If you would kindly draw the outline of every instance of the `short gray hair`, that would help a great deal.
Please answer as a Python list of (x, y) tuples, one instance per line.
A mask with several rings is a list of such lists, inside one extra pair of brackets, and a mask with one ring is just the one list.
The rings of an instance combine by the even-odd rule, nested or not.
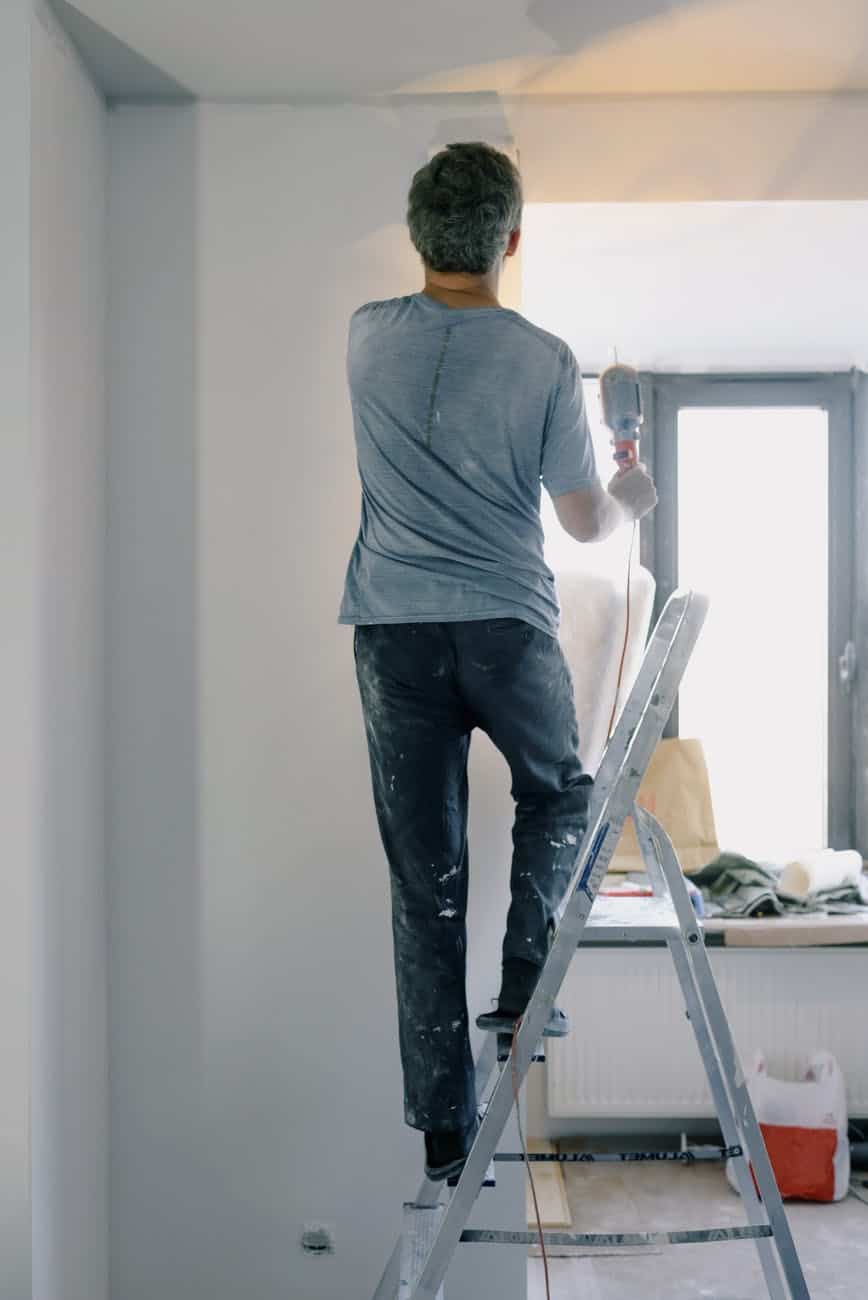
[(504, 256), (511, 232), (520, 227), (523, 199), (521, 177), (516, 166), (507, 155), (483, 142), (449, 144), (413, 175), (408, 198), (407, 218), (411, 240), (427, 267), (434, 271), (485, 274)]

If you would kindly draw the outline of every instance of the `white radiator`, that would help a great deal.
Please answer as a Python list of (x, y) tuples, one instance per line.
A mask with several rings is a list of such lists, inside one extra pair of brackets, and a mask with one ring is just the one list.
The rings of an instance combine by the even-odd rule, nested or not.
[[(669, 1117), (673, 1118), (714, 1117), (713, 1103), (669, 954), (665, 949), (594, 949), (587, 945), (577, 951), (558, 1000), (572, 1020), (572, 1034), (563, 1040), (549, 1040), (547, 1047), (547, 1111), (552, 1119)], [(764, 1050), (772, 1073), (796, 1079), (813, 1049), (826, 1048), (837, 1057), (847, 1082), (849, 1115), (868, 1117), (868, 948), (804, 949), (710, 950), (709, 956), (742, 1063), (746, 1066), (757, 1048)]]

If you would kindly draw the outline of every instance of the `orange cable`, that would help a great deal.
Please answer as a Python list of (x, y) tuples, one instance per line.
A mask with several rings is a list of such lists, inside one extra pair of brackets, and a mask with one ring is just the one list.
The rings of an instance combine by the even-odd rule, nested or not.
[(624, 671), (626, 655), (629, 639), (631, 612), (630, 606), (632, 563), (636, 532), (636, 522), (634, 521), (632, 528), (630, 546), (628, 556), (626, 594), (626, 622), (624, 638), (619, 667), (615, 696), (608, 728), (607, 743), (612, 737)]
[[(546, 1277), (546, 1300), (551, 1300), (551, 1288), (548, 1279), (548, 1259), (537, 1197), (537, 1187), (531, 1167), (524, 1132), (521, 1126), (521, 1109), (518, 1103), (518, 1082), (516, 1070), (516, 1039), (522, 1019), (517, 1019), (512, 1031), (512, 1046), (508, 1053), (512, 1063), (512, 1095), (516, 1105), (516, 1120), (518, 1127), (518, 1138), (521, 1142), (521, 1151), (525, 1158), (525, 1165), (530, 1183), (530, 1194), (533, 1199), (539, 1246), (542, 1252), (543, 1270)], [(621, 647), (621, 657), (615, 691), (615, 700), (612, 704), (612, 715), (609, 721), (607, 741), (612, 739), (621, 689), (621, 683), (624, 679), (624, 665), (626, 661), (626, 652), (630, 639), (630, 584), (633, 574), (633, 552), (635, 548), (635, 520), (630, 539), (630, 548), (626, 562), (626, 622), (624, 630), (624, 643)]]
[(510, 1053), (514, 1100), (519, 1136), (525, 1161), (525, 1165), (530, 1183), (538, 1233), (543, 1260), (547, 1300), (551, 1300), (548, 1263), (542, 1226), (534, 1179), (523, 1132), (520, 1115), (519, 1094), (515, 1057), (515, 1048), (517, 1035), (521, 1024), (521, 1017), (515, 1022)]

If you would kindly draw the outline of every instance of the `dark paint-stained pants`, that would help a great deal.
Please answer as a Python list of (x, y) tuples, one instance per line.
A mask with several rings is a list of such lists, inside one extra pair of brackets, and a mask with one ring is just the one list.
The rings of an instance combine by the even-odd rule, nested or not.
[(472, 728), (484, 729), (509, 764), (516, 807), (510, 905), (503, 948), (502, 1005), (523, 1010), (547, 954), (553, 914), (568, 885), (586, 823), (592, 779), (581, 770), (571, 676), (557, 640), (520, 619), (502, 618), (479, 621), (366, 625), (355, 629), (355, 659), (368, 743), (376, 813), (390, 869), (394, 952), (407, 1125), (429, 1132), (466, 1129), (477, 1114), (465, 987), (466, 950), (468, 755)]

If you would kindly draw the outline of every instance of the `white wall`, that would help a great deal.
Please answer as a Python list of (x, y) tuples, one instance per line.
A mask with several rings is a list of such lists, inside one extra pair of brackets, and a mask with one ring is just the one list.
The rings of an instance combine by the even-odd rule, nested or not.
[[(116, 1300), (189, 1300), (209, 1294), (208, 1253), (219, 1233), (211, 1215), (212, 1195), (201, 1168), (203, 1104), (201, 882), (208, 869), (198, 851), (197, 624), (195, 316), (194, 292), (196, 188), (195, 109), (117, 109), (110, 115), (109, 512), (107, 563), (108, 647), (108, 807), (111, 1137), (111, 1296)], [(233, 1131), (226, 1139), (243, 1143), (245, 1134)]]
[(0, 204), (0, 542), (0, 804), (4, 843), (0, 860), (0, 1022), (2, 1029), (2, 1067), (0, 1071), (0, 1292), (5, 1300), (24, 1300), (31, 1295), (31, 1216), (29, 1136), (32, 883), (38, 861), (39, 788), (38, 593), (39, 552), (38, 519), (40, 500), (37, 463), (30, 431), (29, 353), (30, 307), (29, 0), (9, 0), (0, 7), (0, 170), (3, 198)]
[(519, 144), (527, 198), (532, 202), (648, 202), (860, 199), (868, 197), (868, 159), (862, 146), (868, 124), (868, 93), (838, 95), (678, 95), (533, 99), (507, 99), (487, 106), (505, 120)]
[(41, 501), (40, 674), (44, 799), (40, 868), (34, 876), (33, 1127), (33, 1296), (41, 1300), (106, 1300), (108, 1271), (108, 1130), (106, 904), (104, 836), (104, 704), (105, 382), (107, 127), (104, 105), (51, 12), (37, 2), (32, 25), (32, 436), (39, 459)]
[(569, 341), (587, 372), (602, 369), (612, 360), (611, 348), (640, 368), (661, 371), (741, 371), (840, 370), (868, 366), (868, 304), (860, 275), (854, 273), (861, 261), (868, 219), (866, 200), (818, 201), (751, 202), (585, 203), (528, 205), (524, 220), (526, 313)]
[[(419, 1168), (422, 1140), (402, 1126), (386, 871), (375, 828), (348, 632), (334, 623), (344, 568), (357, 525), (359, 501), (344, 371), (347, 318), (358, 303), (419, 288), (419, 267), (403, 226), (407, 184), (434, 142), (517, 131), (529, 202), (588, 200), (868, 196), (868, 171), (859, 151), (868, 100), (842, 106), (782, 100), (675, 102), (524, 105), (434, 101), (413, 107), (122, 109), (112, 115), (111, 199), (109, 633), (109, 798), (112, 1169), (112, 1293), (114, 1300), (357, 1297), (371, 1293)], [(505, 765), (480, 741), (472, 767), (470, 1002), (475, 1010), (494, 992), (505, 909), (511, 811)], [(520, 1296), (524, 1274), (513, 1253), (460, 1252), (448, 1300), (481, 1293)], [(524, 1215), (520, 1173), (481, 1205), (488, 1221), (517, 1225)], [(336, 1225), (336, 1257), (311, 1261), (300, 1254), (297, 1234), (309, 1218)]]
[[(129, 109), (113, 112), (111, 125), (109, 854), (111, 869), (112, 1296), (119, 1300), (306, 1296), (342, 1300), (372, 1293), (421, 1170), (422, 1138), (403, 1127), (386, 869), (375, 826), (348, 631), (335, 624), (343, 572), (358, 522), (359, 498), (344, 372), (347, 319), (361, 300), (415, 286), (416, 270), (399, 226), (385, 220), (424, 141), (410, 135), (394, 157), (388, 116), (359, 121), (354, 111)], [(481, 1008), (496, 991), (509, 859), (508, 775), (499, 758), (478, 753), (475, 766), (472, 1006)], [(478, 1294), (482, 1276), (507, 1300), (524, 1295), (524, 1270), (510, 1252), (468, 1251), (450, 1276), (450, 1300)], [(521, 1171), (509, 1170), (486, 1204), (489, 1222), (522, 1225)], [(319, 1218), (336, 1226), (336, 1257), (310, 1260), (298, 1246), (303, 1222)], [(358, 200), (348, 207), (333, 159), (349, 148)]]
[[(344, 572), (358, 523), (360, 500), (344, 371), (348, 315), (363, 300), (418, 288), (419, 275), (403, 230), (390, 217), (424, 136), (402, 124), (351, 110), (311, 112), (212, 109), (202, 114), (200, 247), (200, 589), (203, 861), (209, 863), (203, 900), (207, 1035), (213, 1068), (212, 1114), (247, 1138), (238, 1150), (213, 1149), (228, 1179), (230, 1158), (236, 1192), (224, 1203), (228, 1222), (245, 1218), (264, 1244), (259, 1255), (307, 1296), (364, 1295), (372, 1289), (404, 1198), (418, 1176), (422, 1138), (402, 1126), (386, 866), (375, 825), (348, 629), (335, 626)], [(510, 814), (506, 768), (479, 740), (473, 774), (470, 1006), (479, 1011), (497, 991), (501, 930), (507, 902)], [(523, 1278), (514, 1258), (467, 1256), (465, 1286), (451, 1278), (452, 1296), (477, 1295), (484, 1275), (493, 1295), (523, 1295)], [(284, 1225), (319, 1215), (336, 1220), (340, 1254), (333, 1263), (302, 1260)], [(506, 1223), (521, 1222), (521, 1182), (508, 1172), (499, 1209)], [(229, 1251), (222, 1270), (240, 1287), (252, 1261)]]

